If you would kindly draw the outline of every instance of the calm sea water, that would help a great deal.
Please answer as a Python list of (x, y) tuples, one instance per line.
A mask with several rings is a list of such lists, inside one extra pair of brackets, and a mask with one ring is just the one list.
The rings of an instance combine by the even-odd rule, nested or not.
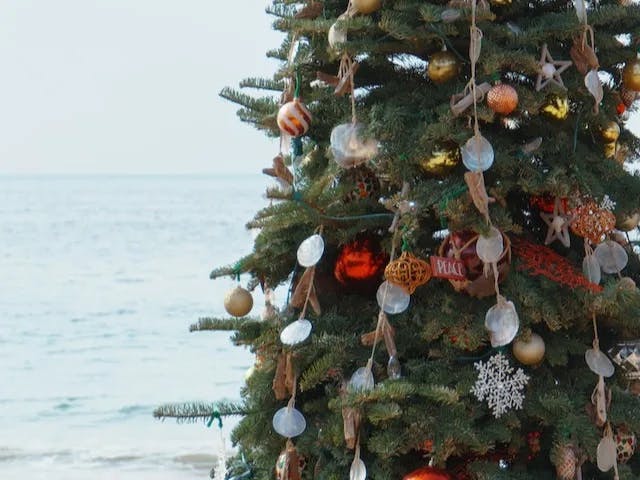
[[(206, 478), (218, 448), (218, 433), (201, 425), (178, 425), (171, 421), (159, 422), (152, 418), (153, 407), (168, 401), (235, 399), (252, 359), (250, 353), (232, 346), (227, 333), (188, 333), (188, 326), (200, 316), (222, 314), (223, 293), (233, 284), (230, 280), (211, 281), (207, 277), (212, 267), (228, 264), (251, 250), (252, 238), (243, 226), (266, 201), (262, 196), (266, 180), (260, 177), (60, 176), (6, 177), (0, 177), (0, 477), (4, 480), (52, 480), (99, 479), (174, 480)], [(259, 313), (261, 300), (257, 297), (253, 313)]]

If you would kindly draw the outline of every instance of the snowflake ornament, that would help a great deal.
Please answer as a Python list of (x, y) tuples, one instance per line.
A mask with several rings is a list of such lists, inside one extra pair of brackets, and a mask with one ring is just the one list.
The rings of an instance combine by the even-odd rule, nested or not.
[(495, 418), (498, 418), (511, 409), (518, 410), (522, 408), (524, 397), (523, 391), (529, 380), (520, 367), (515, 373), (508, 360), (502, 353), (498, 353), (485, 362), (477, 362), (473, 365), (479, 373), (478, 378), (471, 392), (481, 402), (486, 400)]
[(609, 210), (607, 211), (613, 212), (614, 211), (616, 206), (616, 202), (611, 199), (608, 195), (605, 195), (602, 200), (601, 205), (600, 203), (600, 208), (604, 210)]

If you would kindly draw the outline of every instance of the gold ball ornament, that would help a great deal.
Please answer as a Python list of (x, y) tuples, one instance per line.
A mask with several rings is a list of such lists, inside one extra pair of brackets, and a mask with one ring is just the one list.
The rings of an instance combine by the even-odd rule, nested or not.
[(489, 2), (491, 6), (501, 7), (510, 5), (512, 2), (512, 0), (490, 0)]
[(640, 91), (640, 59), (636, 58), (628, 62), (625, 66), (622, 73), (623, 80), (623, 84), (626, 89), (637, 92)]
[(516, 359), (521, 363), (525, 365), (537, 365), (543, 360), (545, 353), (545, 343), (541, 336), (532, 332), (528, 340), (517, 339), (513, 344), (513, 353)]
[(442, 84), (456, 77), (459, 72), (459, 64), (458, 60), (454, 54), (445, 50), (433, 54), (429, 60), (427, 71), (428, 76), (435, 84)]
[(567, 118), (569, 111), (569, 103), (567, 97), (554, 94), (547, 96), (545, 104), (541, 107), (541, 112), (551, 118), (558, 120), (563, 120)]
[(634, 213), (634, 214), (622, 217), (617, 219), (616, 224), (616, 228), (622, 231), (627, 232), (631, 231), (637, 228), (640, 223), (640, 213)]
[(512, 86), (502, 83), (492, 86), (487, 95), (487, 105), (495, 112), (503, 115), (507, 115), (513, 112), (518, 107), (518, 95), (516, 90)]
[(303, 102), (298, 98), (294, 98), (294, 100), (286, 103), (280, 107), (277, 117), (277, 123), (279, 128), (283, 133), (287, 133), (293, 137), (298, 137), (304, 134), (308, 131), (312, 117), (309, 111)]
[(224, 301), (225, 310), (231, 315), (235, 317), (244, 317), (250, 312), (253, 306), (253, 299), (251, 293), (247, 290), (239, 286), (238, 286), (226, 293)]
[(382, 5), (382, 0), (352, 0), (352, 5), (359, 13), (364, 14), (370, 14), (380, 9)]
[(621, 132), (620, 127), (616, 121), (610, 121), (604, 124), (600, 130), (600, 135), (603, 141), (608, 144), (613, 143), (617, 141), (619, 137)]
[(430, 156), (420, 160), (420, 165), (425, 173), (436, 176), (444, 176), (448, 174), (460, 164), (462, 160), (460, 149), (455, 142), (446, 142), (435, 146)]

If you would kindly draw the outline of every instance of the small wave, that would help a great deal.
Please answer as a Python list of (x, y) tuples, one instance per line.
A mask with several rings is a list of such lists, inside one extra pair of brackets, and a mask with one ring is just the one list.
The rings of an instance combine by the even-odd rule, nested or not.
[(146, 405), (131, 405), (120, 408), (118, 411), (119, 414), (128, 415), (139, 413), (151, 413), (154, 407)]

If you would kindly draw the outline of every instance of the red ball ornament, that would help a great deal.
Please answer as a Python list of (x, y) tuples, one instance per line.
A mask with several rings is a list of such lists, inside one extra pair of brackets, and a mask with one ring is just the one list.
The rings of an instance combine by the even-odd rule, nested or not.
[(443, 470), (431, 467), (422, 467), (404, 476), (402, 480), (453, 480), (453, 478), (450, 474)]
[[(542, 212), (553, 213), (554, 209), (555, 201), (555, 197), (551, 195), (546, 194), (544, 195), (535, 195), (530, 197), (530, 206), (538, 208)], [(561, 205), (564, 211), (569, 211), (568, 198), (564, 197), (561, 200)]]
[(368, 236), (363, 236), (350, 243), (343, 246), (339, 253), (334, 270), (334, 277), (344, 286), (352, 287), (365, 286), (373, 281), (377, 281), (382, 274), (387, 263), (388, 257), (381, 249), (378, 241), (372, 237)]
[[(495, 295), (495, 284), (492, 273), (488, 276), (484, 276), (484, 262), (477, 256), (476, 245), (479, 235), (472, 231), (463, 231), (461, 232), (453, 232), (445, 238), (439, 248), (438, 253), (440, 257), (454, 258), (463, 262), (466, 272), (466, 280), (448, 280), (457, 291), (464, 291), (472, 296), (480, 298)], [(503, 253), (497, 263), (500, 283), (507, 277), (511, 260), (511, 243), (508, 237), (503, 234), (503, 240), (504, 248)]]
[(618, 115), (623, 115), (625, 112), (627, 107), (621, 102), (616, 106), (616, 110)]
[(280, 108), (277, 117), (277, 122), (278, 126), (283, 133), (287, 133), (293, 137), (297, 137), (302, 135), (308, 131), (312, 117), (309, 111), (299, 98), (294, 98), (294, 100), (286, 103)]

